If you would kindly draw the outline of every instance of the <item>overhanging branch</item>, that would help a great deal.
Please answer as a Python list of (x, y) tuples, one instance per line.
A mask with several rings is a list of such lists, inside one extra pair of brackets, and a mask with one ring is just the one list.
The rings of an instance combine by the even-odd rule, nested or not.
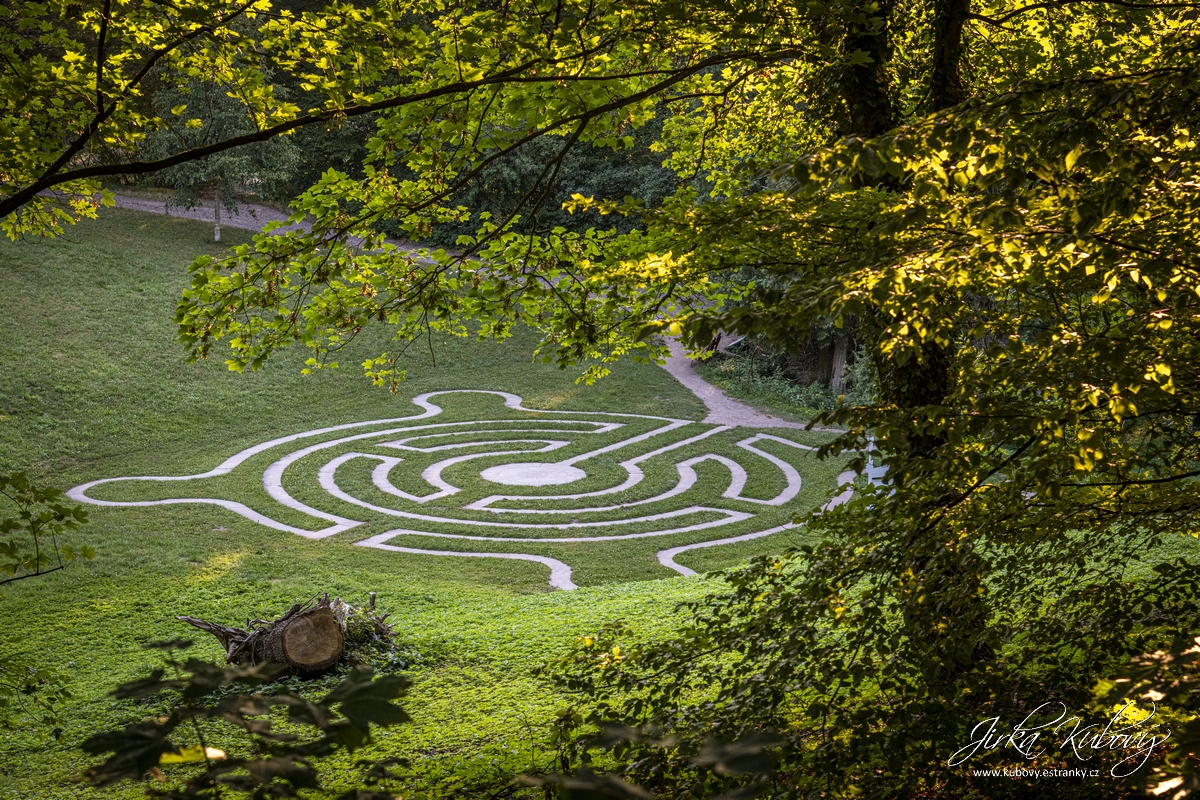
[[(355, 107), (326, 109), (264, 129), (179, 153), (162, 159), (91, 166), (60, 172), (53, 167), (40, 179), (0, 201), (0, 219), (14, 213), (41, 193), (68, 182), (120, 175), (144, 175), (240, 147), (264, 141), (303, 127), (326, 122), (336, 118), (350, 118), (393, 109), (439, 97), (470, 92), (488, 86), (523, 83), (527, 84), (566, 83), (587, 80), (586, 76), (557, 75), (521, 75), (544, 60), (539, 57), (483, 78), (471, 81), (459, 81), (417, 93), (389, 98)], [(770, 63), (796, 55), (793, 50), (780, 50), (770, 55), (755, 51), (722, 53), (666, 73), (669, 77), (655, 84), (654, 91), (659, 91), (706, 68), (733, 61), (749, 59), (761, 64)], [(585, 113), (591, 115), (620, 107), (647, 97), (647, 91), (632, 94), (620, 101), (614, 101)], [(77, 141), (54, 165), (59, 168), (82, 145)], [(606, 80), (623, 77), (609, 75)]]

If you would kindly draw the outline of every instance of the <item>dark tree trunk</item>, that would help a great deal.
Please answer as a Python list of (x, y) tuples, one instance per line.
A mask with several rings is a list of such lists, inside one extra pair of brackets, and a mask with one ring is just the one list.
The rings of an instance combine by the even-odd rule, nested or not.
[(843, 94), (849, 110), (852, 135), (871, 137), (882, 134), (894, 127), (896, 123), (887, 74), (887, 66), (890, 55), (888, 28), (892, 0), (884, 0), (875, 13), (865, 11), (866, 3), (862, 4), (862, 22), (849, 23), (843, 49), (848, 56), (860, 51), (866, 53), (870, 60), (867, 64), (847, 66), (843, 78)]
[(826, 385), (831, 385), (833, 375), (834, 353), (834, 345), (826, 343), (820, 346), (817, 350), (817, 356), (816, 379), (819, 383)]
[(933, 60), (930, 77), (928, 103), (930, 110), (937, 111), (960, 104), (967, 98), (961, 75), (961, 63), (963, 55), (963, 31), (970, 7), (970, 0), (934, 0), (934, 33)]
[(843, 334), (836, 338), (833, 345), (830, 385), (834, 392), (841, 392), (844, 387), (844, 375), (848, 352), (849, 337)]
[[(878, 363), (884, 399), (904, 409), (943, 404), (955, 389), (952, 351), (932, 342), (926, 342), (917, 357), (903, 364), (888, 368)], [(930, 73), (928, 103), (932, 110), (940, 110), (957, 105), (967, 99), (961, 73), (964, 27), (970, 8), (970, 0), (933, 0), (933, 61)], [(909, 456), (928, 457), (944, 442), (940, 436), (913, 435), (907, 444)]]
[[(915, 356), (901, 365), (878, 358), (876, 362), (883, 399), (906, 411), (943, 404), (953, 391), (956, 383), (953, 367), (953, 356), (949, 350), (933, 342), (926, 342)], [(945, 440), (940, 434), (927, 435), (912, 434), (906, 443), (906, 454), (911, 457), (928, 458)]]
[[(948, 691), (977, 665), (993, 659), (995, 652), (988, 624), (990, 606), (983, 591), (985, 564), (967, 541), (952, 550), (941, 541), (923, 543), (935, 552), (913, 552), (908, 566), (922, 581), (925, 591), (938, 601), (907, 606), (903, 617), (912, 634), (928, 636), (924, 651), (940, 666), (940, 674), (931, 682), (936, 690)], [(930, 111), (940, 111), (961, 104), (968, 98), (962, 78), (963, 40), (964, 26), (970, 12), (970, 0), (933, 0), (934, 45), (927, 104)], [(923, 347), (920, 363), (898, 370), (891, 384), (891, 399), (902, 407), (943, 404), (955, 388), (952, 351), (930, 342)], [(908, 443), (910, 455), (928, 456), (946, 441), (943, 436), (913, 435)], [(945, 632), (975, 632), (959, 642)], [(937, 569), (930, 568), (935, 559), (940, 562)]]
[(217, 187), (214, 191), (214, 242), (220, 242), (221, 238), (221, 208), (223, 197), (222, 187), (219, 183)]
[[(975, 664), (988, 661), (994, 654), (987, 625), (989, 606), (981, 592), (983, 563), (967, 542), (949, 552), (943, 542), (926, 538), (916, 541), (905, 551), (900, 571), (910, 571), (919, 587), (911, 595), (926, 594), (932, 602), (906, 602), (902, 612), (903, 626), (911, 642), (912, 656), (937, 667), (927, 672), (930, 688), (934, 694), (950, 693)], [(853, 136), (872, 137), (885, 133), (898, 123), (889, 93), (886, 68), (890, 54), (886, 21), (894, 0), (883, 0), (877, 16), (884, 17), (884, 26), (851, 26), (844, 42), (847, 55), (863, 50), (871, 59), (871, 64), (846, 68), (842, 94), (849, 110)], [(919, 408), (944, 405), (956, 387), (953, 349), (928, 341), (904, 364), (876, 356), (882, 399), (916, 419)], [(933, 50), (926, 107), (933, 112), (952, 107), (967, 100), (961, 72), (964, 28), (971, 0), (933, 0)], [(889, 446), (911, 459), (929, 459), (945, 442), (944, 435), (913, 432), (902, 441), (891, 440)], [(950, 629), (975, 631), (966, 645), (943, 632)], [(903, 482), (905, 475), (891, 474), (891, 479)], [(883, 188), (901, 189), (884, 180)]]

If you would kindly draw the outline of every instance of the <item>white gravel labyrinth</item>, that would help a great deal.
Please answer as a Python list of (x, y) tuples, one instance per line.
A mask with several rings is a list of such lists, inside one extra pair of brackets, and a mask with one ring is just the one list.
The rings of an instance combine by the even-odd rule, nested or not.
[[(754, 527), (758, 509), (783, 506), (799, 494), (802, 477), (785, 454), (815, 449), (780, 436), (681, 419), (622, 413), (528, 409), (517, 395), (498, 391), (456, 390), (426, 393), (411, 400), (421, 410), (412, 416), (351, 423), (283, 436), (240, 451), (210, 471), (197, 475), (106, 478), (76, 486), (66, 494), (75, 501), (103, 506), (146, 506), (193, 503), (217, 505), (264, 526), (317, 540), (353, 529), (368, 522), (319, 509), (293, 496), (284, 486), (284, 475), (299, 462), (316, 466), (316, 481), (326, 497), (404, 522), (398, 527), (356, 542), (357, 546), (433, 556), (518, 559), (548, 566), (552, 588), (575, 589), (569, 565), (558, 559), (518, 552), (485, 552), (490, 543), (587, 543), (691, 534), (698, 541), (657, 551), (660, 564), (686, 576), (695, 573), (673, 559), (681, 552), (754, 539), (792, 528), (775, 517), (761, 529), (720, 538), (707, 538), (724, 526)], [(279, 455), (262, 472), (262, 486), (273, 502), (327, 525), (316, 530), (291, 525), (234, 500), (200, 497), (128, 501), (96, 499), (89, 493), (103, 485), (124, 482), (189, 482), (230, 474), (247, 460), (268, 452)], [(436, 421), (444, 412), (439, 404), (465, 394), (497, 396), (507, 410), (489, 418)], [(729, 481), (719, 496), (703, 488), (696, 467), (710, 461), (727, 471)], [(675, 467), (674, 485), (646, 492), (644, 465), (653, 460), (657, 473)], [(776, 472), (769, 484), (782, 488), (769, 498), (746, 494), (747, 481), (764, 470)], [(406, 536), (458, 541), (456, 550), (424, 549), (400, 545)], [(364, 474), (367, 467), (374, 490), (347, 491), (346, 468)], [(680, 448), (694, 454), (700, 442), (738, 457), (709, 452), (673, 460)], [(589, 469), (622, 476), (597, 489)], [(456, 504), (458, 494), (464, 498), (450, 514), (438, 514), (430, 503)], [(465, 492), (459, 484), (468, 475), (475, 490)], [(589, 483), (587, 491), (571, 491), (572, 483)], [(494, 493), (479, 497), (480, 485), (494, 487)], [(420, 473), (400, 467), (414, 461)], [(714, 446), (725, 438), (736, 448)], [(599, 446), (587, 446), (592, 436)]]

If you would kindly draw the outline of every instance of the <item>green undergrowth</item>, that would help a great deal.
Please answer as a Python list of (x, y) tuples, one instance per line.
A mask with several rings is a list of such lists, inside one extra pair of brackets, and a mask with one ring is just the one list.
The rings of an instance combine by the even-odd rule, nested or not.
[(800, 385), (777, 373), (753, 358), (716, 353), (707, 359), (695, 362), (696, 372), (707, 381), (719, 387), (733, 397), (769, 409), (778, 416), (791, 421), (807, 421), (821, 412), (834, 410), (838, 396), (829, 387), (819, 383)]
[[(315, 486), (317, 463), (300, 462), (285, 475), (284, 488), (307, 504), (365, 521), (358, 527), (317, 541), (270, 529), (218, 507), (193, 503), (147, 507), (89, 507), (91, 524), (68, 544), (93, 544), (99, 557), (58, 573), (0, 588), (0, 655), (18, 654), (67, 673), (74, 698), (62, 712), (65, 734), (55, 742), (31, 726), (0, 732), (0, 798), (141, 797), (138, 786), (98, 792), (71, 781), (91, 763), (76, 748), (91, 733), (140, 720), (154, 710), (106, 696), (115, 684), (141, 676), (157, 661), (144, 642), (184, 636), (195, 639), (197, 655), (220, 659), (217, 641), (175, 620), (181, 613), (237, 626), (254, 617), (269, 618), (321, 591), (361, 604), (373, 590), (397, 631), (398, 661), (415, 684), (404, 704), (415, 721), (382, 733), (371, 755), (399, 755), (414, 759), (406, 797), (460, 797), (545, 764), (556, 711), (566, 702), (530, 671), (608, 621), (623, 620), (648, 637), (661, 635), (676, 623), (672, 608), (717, 586), (711, 579), (677, 577), (654, 558), (662, 546), (706, 540), (786, 522), (824, 502), (839, 466), (769, 441), (762, 448), (795, 465), (805, 480), (799, 497), (782, 510), (715, 500), (713, 506), (761, 512), (759, 520), (689, 535), (585, 545), (521, 544), (515, 548), (570, 562), (579, 591), (551, 591), (542, 564), (514, 560), (413, 555), (352, 546), (404, 522), (332, 499)], [(342, 356), (343, 369), (300, 375), (306, 352), (287, 352), (256, 374), (234, 375), (220, 363), (186, 363), (171, 320), (192, 257), (217, 251), (207, 223), (108, 209), (100, 220), (76, 225), (61, 239), (0, 244), (0, 469), (22, 469), (62, 488), (103, 477), (205, 473), (236, 452), (276, 437), (331, 425), (413, 415), (412, 396), (430, 391), (479, 387), (519, 394), (530, 408), (607, 411), (699, 420), (705, 414), (702, 403), (655, 365), (621, 364), (595, 387), (578, 386), (575, 373), (530, 361), (534, 335), (523, 331), (503, 343), (439, 338), (407, 359), (409, 377), (396, 397), (370, 386), (355, 365), (389, 347), (384, 334), (356, 340)], [(99, 486), (95, 496), (121, 500), (205, 496), (236, 500), (289, 524), (312, 529), (324, 524), (273, 502), (262, 489), (262, 472), (274, 456), (265, 455), (201, 484)], [(770, 538), (682, 553), (677, 562), (702, 573), (804, 541), (800, 527)], [(675, 457), (714, 452), (735, 458), (737, 441), (755, 432), (737, 429), (646, 463), (646, 492), (661, 492), (676, 482)], [(493, 396), (451, 396), (443, 403), (447, 420), (505, 413)], [(348, 463), (337, 478), (352, 494), (374, 498), (367, 465)], [(770, 498), (782, 485), (773, 468), (751, 473), (745, 496)], [(704, 462), (696, 467), (700, 487), (716, 497), (730, 479), (723, 467)], [(472, 499), (497, 490), (477, 478), (478, 466), (448, 473)], [(585, 490), (611, 482), (621, 455), (589, 467)], [(349, 785), (357, 775), (351, 759), (342, 759), (327, 773), (329, 786)], [(773, 431), (800, 444), (819, 445), (820, 434)], [(413, 537), (410, 546), (447, 550), (447, 540)], [(422, 460), (398, 466), (395, 480), (417, 477)], [(230, 229), (225, 246), (249, 240), (250, 233)], [(431, 504), (430, 513), (457, 513), (451, 504)]]

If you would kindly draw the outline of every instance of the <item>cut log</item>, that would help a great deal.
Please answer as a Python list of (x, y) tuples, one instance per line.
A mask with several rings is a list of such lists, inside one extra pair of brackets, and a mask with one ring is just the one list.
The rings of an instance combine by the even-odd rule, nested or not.
[(343, 632), (326, 595), (314, 605), (295, 605), (275, 621), (253, 620), (249, 623), (249, 630), (231, 627), (186, 616), (175, 617), (213, 635), (221, 642), (226, 652), (227, 662), (242, 665), (277, 664), (301, 673), (319, 672), (333, 666), (342, 655), (345, 643)]
[(343, 651), (344, 637), (332, 611), (327, 607), (314, 609), (298, 614), (282, 624), (270, 627), (261, 638), (261, 649), (269, 662), (286, 663), (300, 671), (311, 672), (323, 670), (335, 664)]
[(287, 665), (300, 672), (316, 672), (326, 669), (336, 663), (344, 648), (344, 636), (329, 606), (320, 606), (306, 610), (295, 610), (276, 621), (253, 630), (231, 650), (227, 648), (228, 659), (231, 663), (248, 664), (270, 663)]

